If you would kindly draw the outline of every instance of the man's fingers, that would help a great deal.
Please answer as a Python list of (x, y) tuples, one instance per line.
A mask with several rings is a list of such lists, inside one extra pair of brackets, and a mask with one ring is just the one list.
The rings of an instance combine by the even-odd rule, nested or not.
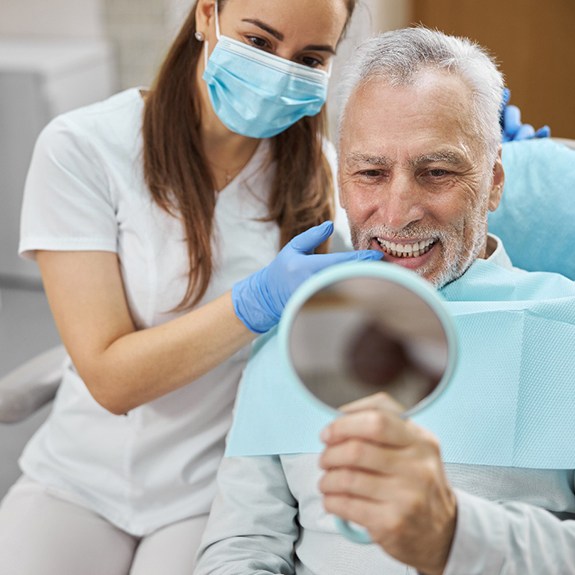
[(322, 431), (321, 436), (322, 441), (329, 445), (337, 443), (353, 438), (362, 439), (391, 447), (404, 447), (410, 445), (414, 439), (414, 433), (410, 423), (401, 419), (397, 413), (387, 409), (373, 409), (369, 410), (359, 411), (344, 415), (336, 419)]
[(339, 410), (345, 413), (351, 413), (371, 409), (386, 409), (397, 414), (401, 414), (405, 411), (405, 407), (391, 397), (391, 396), (384, 392), (379, 392), (341, 406)]
[(320, 467), (326, 470), (337, 468), (347, 468), (384, 475), (396, 472), (401, 465), (403, 460), (399, 449), (395, 448), (385, 448), (365, 440), (352, 439), (343, 442), (334, 444), (326, 448), (320, 457), (319, 463)]

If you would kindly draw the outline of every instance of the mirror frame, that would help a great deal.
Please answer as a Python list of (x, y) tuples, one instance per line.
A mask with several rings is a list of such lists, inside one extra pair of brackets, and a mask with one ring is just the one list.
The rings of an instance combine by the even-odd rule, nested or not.
[(325, 269), (313, 275), (296, 290), (287, 303), (279, 323), (278, 334), (280, 351), (288, 368), (306, 394), (315, 404), (339, 414), (339, 410), (328, 405), (316, 397), (301, 380), (291, 360), (290, 339), (292, 325), (299, 311), (310, 298), (321, 290), (341, 281), (362, 277), (381, 279), (393, 282), (415, 293), (436, 313), (445, 332), (448, 348), (446, 369), (440, 381), (432, 393), (402, 414), (402, 417), (407, 418), (423, 410), (439, 397), (451, 380), (456, 366), (459, 353), (457, 339), (453, 320), (436, 289), (429, 283), (414, 272), (395, 264), (382, 261), (380, 262), (354, 262), (339, 264)]

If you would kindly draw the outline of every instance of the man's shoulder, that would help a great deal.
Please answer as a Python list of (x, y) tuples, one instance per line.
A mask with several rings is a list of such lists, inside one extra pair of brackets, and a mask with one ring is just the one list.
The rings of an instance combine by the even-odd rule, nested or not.
[(502, 265), (495, 261), (478, 259), (472, 265), (460, 278), (442, 288), (441, 292), (447, 301), (494, 301), (547, 300), (575, 297), (575, 282), (558, 273), (550, 272), (527, 271), (519, 268)]

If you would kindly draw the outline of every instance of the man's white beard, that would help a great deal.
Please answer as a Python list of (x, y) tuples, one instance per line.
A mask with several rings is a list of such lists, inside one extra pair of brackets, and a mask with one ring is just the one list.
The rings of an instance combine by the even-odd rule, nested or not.
[[(469, 249), (462, 253), (458, 248), (459, 239), (463, 236), (462, 230), (454, 229), (452, 233), (444, 230), (438, 230), (424, 226), (418, 226), (408, 227), (401, 231), (401, 240), (428, 238), (438, 239), (438, 248), (443, 250), (443, 257), (444, 267), (430, 279), (429, 275), (433, 270), (434, 262), (430, 262), (429, 266), (424, 265), (414, 271), (439, 289), (462, 276), (477, 258), (486, 241), (485, 234), (487, 227), (487, 216), (474, 215), (466, 221), (466, 225), (474, 230)], [(372, 238), (377, 237), (393, 238), (396, 234), (382, 226), (359, 231), (352, 228), (352, 241), (355, 249), (369, 249), (369, 245)]]

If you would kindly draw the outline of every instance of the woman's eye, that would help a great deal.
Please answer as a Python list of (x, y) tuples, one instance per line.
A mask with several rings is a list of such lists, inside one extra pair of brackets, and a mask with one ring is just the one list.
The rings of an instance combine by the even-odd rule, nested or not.
[(256, 36), (248, 36), (247, 38), (249, 42), (250, 43), (254, 46), (260, 49), (264, 49), (264, 50), (269, 48), (268, 43), (266, 40), (260, 37)]
[(315, 57), (309, 56), (305, 56), (301, 58), (301, 63), (306, 66), (313, 68), (319, 67), (323, 65), (323, 61)]

